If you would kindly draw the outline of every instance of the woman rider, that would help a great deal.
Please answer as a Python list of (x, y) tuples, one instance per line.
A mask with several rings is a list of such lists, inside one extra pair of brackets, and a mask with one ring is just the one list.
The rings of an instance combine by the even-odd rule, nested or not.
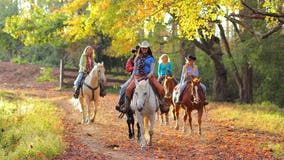
[[(91, 71), (94, 66), (94, 61), (95, 55), (94, 50), (91, 46), (87, 46), (84, 50), (82, 54), (81, 55), (79, 65), (79, 73), (75, 81), (74, 80), (74, 85), (75, 89), (74, 98), (78, 98), (79, 96), (81, 85), (83, 79), (84, 73), (88, 73), (87, 74)], [(102, 82), (99, 82), (100, 86), (100, 96), (104, 97), (106, 94), (104, 90), (104, 86), (103, 86)]]
[(129, 107), (130, 109), (130, 99), (132, 96), (134, 91), (135, 85), (135, 79), (148, 78), (151, 82), (154, 92), (156, 89), (156, 95), (157, 93), (160, 100), (161, 105), (164, 105), (164, 98), (165, 92), (162, 85), (159, 83), (153, 75), (154, 73), (155, 61), (153, 57), (152, 52), (150, 48), (150, 44), (146, 41), (143, 41), (141, 45), (137, 55), (134, 60), (135, 65), (131, 76), (131, 80), (125, 92), (125, 103), (126, 104), (121, 107), (121, 111), (125, 112)]
[[(159, 83), (162, 83), (163, 79), (164, 81), (165, 76), (172, 76), (172, 70), (173, 72), (171, 61), (170, 63), (170, 59), (167, 54), (162, 54), (159, 59), (158, 72), (158, 79)], [(175, 83), (178, 84), (178, 81), (174, 78)]]
[[(198, 67), (195, 63), (196, 57), (191, 55), (187, 55), (189, 56), (185, 57), (186, 61), (185, 66), (184, 64), (180, 80), (180, 84), (179, 91), (177, 96), (176, 103), (179, 104), (181, 103), (181, 96), (186, 86), (188, 81), (195, 77), (198, 77), (199, 75)], [(200, 84), (205, 95), (206, 95), (206, 86), (204, 84), (200, 83)], [(206, 100), (205, 99), (205, 105), (209, 103)]]

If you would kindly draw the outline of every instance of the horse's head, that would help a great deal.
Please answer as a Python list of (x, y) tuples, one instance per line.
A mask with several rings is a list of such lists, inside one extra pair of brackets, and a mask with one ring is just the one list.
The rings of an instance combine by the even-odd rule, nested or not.
[(198, 103), (202, 101), (205, 101), (205, 96), (203, 92), (200, 84), (201, 80), (201, 78), (195, 77), (191, 80), (191, 93), (193, 97), (195, 102)]
[(106, 83), (107, 80), (105, 74), (105, 69), (103, 61), (102, 63), (98, 63), (96, 64), (97, 70), (97, 72), (99, 79), (100, 80), (104, 83)]
[(149, 98), (150, 95), (149, 90), (150, 84), (149, 86), (149, 81), (148, 79), (146, 80), (140, 80), (142, 81), (135, 80), (136, 87), (135, 90), (133, 100), (136, 101), (136, 106), (139, 112), (141, 112), (146, 102)]
[(165, 92), (165, 96), (166, 98), (170, 98), (172, 97), (172, 93), (174, 88), (176, 84), (175, 85), (174, 77), (170, 76), (166, 76), (163, 83), (164, 88)]

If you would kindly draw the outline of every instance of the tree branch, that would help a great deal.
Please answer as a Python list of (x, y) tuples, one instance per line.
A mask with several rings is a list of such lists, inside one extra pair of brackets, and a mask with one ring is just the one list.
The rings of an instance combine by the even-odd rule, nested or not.
[(241, 1), (242, 5), (243, 5), (250, 10), (255, 14), (259, 14), (264, 16), (268, 16), (282, 18), (280, 17), (284, 18), (284, 14), (271, 13), (258, 10), (255, 9), (251, 7), (242, 0)]
[(238, 24), (246, 29), (252, 34), (261, 38), (262, 39), (268, 38), (270, 35), (278, 31), (282, 28), (283, 23), (279, 22), (278, 25), (266, 33), (261, 33), (255, 30), (251, 27), (246, 25), (242, 22), (241, 21), (236, 19), (229, 16), (225, 16), (226, 18), (234, 24)]
[(206, 46), (195, 39), (193, 41), (195, 45), (209, 55), (211, 55), (211, 52), (210, 51)]

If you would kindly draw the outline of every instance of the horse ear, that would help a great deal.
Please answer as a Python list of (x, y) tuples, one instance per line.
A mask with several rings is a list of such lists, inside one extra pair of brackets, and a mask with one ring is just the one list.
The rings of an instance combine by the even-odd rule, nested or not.
[(101, 64), (104, 65), (104, 62), (102, 60)]

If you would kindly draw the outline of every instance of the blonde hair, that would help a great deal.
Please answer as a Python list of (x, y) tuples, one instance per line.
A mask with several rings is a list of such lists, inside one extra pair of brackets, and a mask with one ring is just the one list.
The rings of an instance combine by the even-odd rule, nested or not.
[(89, 47), (90, 48), (92, 49), (92, 55), (91, 55), (93, 59), (97, 58), (95, 56), (95, 52), (93, 47), (92, 46), (89, 46), (85, 47), (85, 48), (83, 52), (83, 54), (87, 54), (86, 53)]
[(162, 59), (166, 56), (168, 58), (168, 62), (170, 62), (170, 59), (168, 55), (166, 54), (162, 54), (159, 58), (159, 62), (158, 60), (159, 64), (162, 63)]

